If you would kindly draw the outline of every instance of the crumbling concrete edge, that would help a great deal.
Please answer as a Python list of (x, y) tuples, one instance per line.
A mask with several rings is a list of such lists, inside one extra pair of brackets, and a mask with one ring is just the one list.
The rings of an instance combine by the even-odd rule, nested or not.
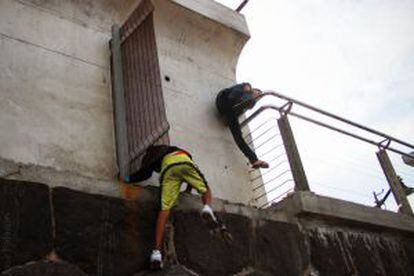
[(0, 157), (0, 177), (2, 178), (15, 180), (35, 182), (45, 184), (50, 187), (56, 187), (61, 186), (89, 193), (99, 194), (108, 196), (119, 197), (120, 195), (119, 186), (115, 180), (115, 175), (113, 180), (109, 179), (100, 179), (89, 176), (83, 175), (70, 171), (60, 171), (54, 168), (35, 164), (16, 162)]
[(285, 212), (287, 217), (293, 217), (297, 218), (300, 224), (306, 225), (306, 221), (313, 220), (319, 220), (340, 222), (344, 225), (369, 225), (373, 228), (377, 227), (381, 228), (385, 227), (391, 231), (400, 231), (410, 233), (414, 233), (414, 217), (412, 216), (393, 212), (342, 200), (317, 195), (311, 192), (296, 192), (278, 205), (269, 209), (277, 210)]

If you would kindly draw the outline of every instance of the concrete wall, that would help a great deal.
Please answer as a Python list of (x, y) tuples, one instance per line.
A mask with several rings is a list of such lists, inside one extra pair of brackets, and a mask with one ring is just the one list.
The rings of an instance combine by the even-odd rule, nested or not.
[(117, 1), (85, 1), (81, 4), (77, 1), (23, 1), (5, 0), (0, 2), (0, 130), (0, 157), (14, 161), (50, 167), (60, 171), (70, 171), (86, 176), (98, 178), (110, 178), (115, 171), (112, 113), (110, 86), (108, 41), (110, 37), (110, 24), (120, 18), (122, 11), (116, 14), (110, 8), (115, 6)]
[[(122, 24), (141, 0), (118, 1), (114, 0), (89, 1), (29, 0), (1, 0), (0, 8), (0, 176), (43, 182), (53, 186), (62, 185), (82, 190), (117, 195), (119, 190), (113, 179), (116, 172), (115, 147), (114, 141), (108, 44), (110, 37), (110, 28), (113, 23)], [(228, 130), (218, 120), (214, 104), (215, 95), (220, 89), (235, 83), (235, 69), (239, 53), (248, 38), (247, 26), (243, 16), (211, 0), (177, 1), (155, 0), (155, 26), (168, 120), (171, 125), (171, 142), (190, 150), (209, 180), (215, 196), (240, 202), (247, 202), (251, 197), (246, 165), (247, 161), (236, 147)], [(149, 183), (157, 185), (156, 177)], [(164, 76), (171, 78), (168, 83)]]
[[(71, 1), (1, 0), (0, 6), (0, 156), (2, 163), (19, 163), (18, 173), (14, 173), (14, 177), (43, 181), (53, 185), (69, 185), (76, 188), (114, 194), (117, 190), (111, 180), (115, 172), (115, 162), (109, 66), (109, 51), (110, 27), (115, 22), (120, 22), (132, 10), (137, 0), (122, 1), (120, 5), (116, 0), (94, 1)], [(102, 180), (93, 188), (90, 184), (89, 178)], [(3, 165), (3, 176), (13, 174), (14, 170), (8, 172)], [(39, 170), (29, 171), (28, 167), (39, 167)]]
[[(251, 198), (251, 188), (249, 182), (247, 160), (238, 149), (234, 142), (228, 129), (219, 120), (215, 105), (215, 95), (222, 89), (235, 83), (235, 70), (239, 54), (248, 37), (248, 32), (245, 20), (241, 15), (212, 1), (171, 1), (155, 0), (155, 24), (156, 36), (167, 115), (171, 128), (170, 135), (171, 143), (185, 148), (192, 152), (195, 160), (204, 172), (212, 188), (214, 196), (234, 201), (247, 203)], [(167, 76), (171, 81), (166, 81)]]

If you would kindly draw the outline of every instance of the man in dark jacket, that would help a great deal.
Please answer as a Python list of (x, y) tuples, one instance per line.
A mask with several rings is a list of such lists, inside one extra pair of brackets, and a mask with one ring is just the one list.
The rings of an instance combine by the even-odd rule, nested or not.
[(128, 183), (139, 182), (150, 178), (154, 171), (160, 173), (161, 203), (161, 209), (158, 215), (155, 234), (155, 248), (150, 256), (150, 260), (153, 267), (162, 268), (162, 259), (161, 250), (163, 242), (164, 231), (166, 222), (170, 213), (171, 208), (175, 205), (179, 195), (181, 184), (185, 182), (197, 191), (201, 195), (204, 206), (201, 211), (202, 218), (209, 224), (218, 224), (217, 220), (212, 210), (211, 205), (212, 199), (211, 192), (203, 175), (193, 161), (191, 155), (186, 151), (177, 147), (164, 145), (158, 145), (156, 146), (150, 146), (143, 157), (142, 166), (140, 170), (121, 180)]
[(262, 93), (259, 89), (253, 89), (249, 83), (241, 83), (223, 90), (218, 93), (216, 100), (216, 105), (219, 112), (228, 125), (235, 141), (238, 147), (249, 160), (253, 168), (268, 168), (269, 166), (267, 162), (258, 159), (256, 154), (247, 144), (242, 135), (241, 129), (238, 118), (241, 115), (247, 110), (253, 108), (257, 99), (261, 97)]

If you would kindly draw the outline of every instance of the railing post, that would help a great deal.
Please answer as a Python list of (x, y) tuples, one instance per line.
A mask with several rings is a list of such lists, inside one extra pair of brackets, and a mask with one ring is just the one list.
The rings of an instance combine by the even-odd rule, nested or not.
[(289, 122), (286, 114), (282, 114), (278, 120), (278, 124), (280, 132), (286, 152), (292, 173), (294, 179), (295, 185), (295, 191), (309, 191), (309, 187), (305, 173), (303, 167), (299, 154)]
[(404, 214), (412, 215), (413, 213), (405, 193), (399, 181), (396, 173), (385, 149), (381, 149), (376, 153), (380, 163), (387, 180), (392, 191), (395, 199), (398, 205), (400, 206), (399, 211)]
[(122, 177), (126, 177), (128, 175), (129, 171), (128, 147), (127, 138), (125, 93), (124, 88), (123, 81), (122, 58), (121, 46), (120, 27), (116, 24), (112, 26), (112, 38), (110, 42), (111, 52), (112, 84), (112, 90), (114, 106), (115, 135), (116, 139), (117, 160), (118, 162), (119, 172)]

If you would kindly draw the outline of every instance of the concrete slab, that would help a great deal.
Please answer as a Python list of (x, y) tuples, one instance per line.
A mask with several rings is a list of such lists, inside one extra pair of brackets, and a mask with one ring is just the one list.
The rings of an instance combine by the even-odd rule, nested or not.
[(239, 32), (249, 38), (249, 31), (245, 22), (244, 16), (225, 6), (215, 1), (201, 0), (172, 0), (176, 3), (184, 7), (202, 15), (225, 26), (235, 30)]
[(326, 220), (340, 220), (348, 222), (387, 228), (410, 232), (414, 232), (414, 217), (411, 216), (362, 205), (332, 198), (316, 195), (310, 192), (298, 192), (289, 196), (279, 204), (270, 208), (278, 211), (282, 209), (286, 212), (300, 218), (322, 218)]

